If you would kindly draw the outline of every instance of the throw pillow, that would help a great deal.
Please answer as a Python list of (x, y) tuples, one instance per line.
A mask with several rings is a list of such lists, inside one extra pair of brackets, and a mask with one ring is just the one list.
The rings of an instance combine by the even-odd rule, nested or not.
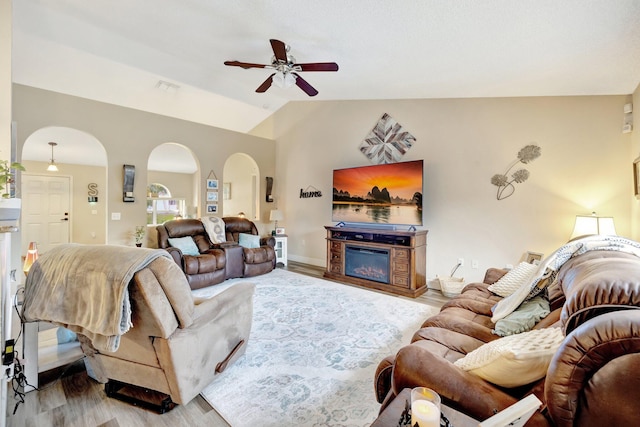
[(56, 333), (58, 344), (63, 344), (73, 342), (78, 340), (77, 335), (77, 334), (70, 330), (66, 328), (62, 327), (58, 327), (56, 331)]
[(522, 262), (512, 269), (496, 282), (487, 288), (492, 292), (503, 297), (507, 297), (512, 294), (521, 287), (529, 284), (533, 276), (540, 266), (526, 262)]
[(170, 246), (177, 248), (181, 251), (183, 255), (187, 255), (196, 256), (200, 254), (200, 253), (192, 237), (186, 236), (185, 237), (175, 238), (168, 238), (168, 243), (169, 241)]
[(247, 248), (259, 248), (260, 246), (260, 238), (259, 236), (246, 233), (240, 233), (239, 236), (239, 240), (238, 242), (240, 246)]
[(550, 327), (504, 337), (485, 344), (453, 363), (460, 368), (499, 386), (510, 388), (521, 386), (539, 380), (545, 376), (550, 362), (565, 337), (560, 328)]
[(502, 336), (506, 336), (524, 332), (531, 330), (536, 324), (539, 321), (550, 313), (550, 305), (548, 300), (542, 296), (537, 296), (521, 304), (520, 307), (504, 318), (495, 323), (495, 328), (492, 332), (497, 335)]

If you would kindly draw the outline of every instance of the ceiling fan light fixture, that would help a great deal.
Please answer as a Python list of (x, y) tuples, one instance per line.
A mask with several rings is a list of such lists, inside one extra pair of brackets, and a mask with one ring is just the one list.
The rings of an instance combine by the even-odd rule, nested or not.
[(283, 72), (279, 71), (275, 73), (272, 79), (275, 85), (281, 88), (290, 88), (296, 84), (296, 77), (289, 72)]
[(48, 143), (51, 147), (51, 159), (49, 164), (47, 168), (47, 171), (52, 172), (58, 172), (58, 168), (56, 164), (55, 163), (53, 151), (55, 146), (58, 144), (54, 142), (50, 142)]
[(260, 68), (273, 70), (273, 73), (254, 91), (258, 93), (263, 93), (273, 85), (282, 88), (289, 88), (296, 85), (309, 96), (316, 96), (319, 92), (297, 73), (308, 71), (331, 72), (338, 71), (339, 67), (335, 62), (318, 62), (298, 64), (293, 56), (289, 54), (289, 46), (279, 40), (274, 39), (270, 39), (270, 43), (274, 54), (270, 65), (244, 62), (235, 60), (231, 61), (225, 61), (224, 64), (230, 66), (240, 67), (244, 69), (256, 68)]

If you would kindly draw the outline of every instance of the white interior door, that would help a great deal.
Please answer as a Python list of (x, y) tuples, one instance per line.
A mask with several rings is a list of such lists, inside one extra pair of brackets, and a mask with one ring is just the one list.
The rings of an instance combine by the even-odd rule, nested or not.
[(22, 173), (22, 219), (21, 224), (22, 246), (23, 252), (27, 249), (29, 242), (37, 242), (39, 253), (43, 253), (57, 245), (68, 243), (70, 238), (70, 176), (33, 175)]

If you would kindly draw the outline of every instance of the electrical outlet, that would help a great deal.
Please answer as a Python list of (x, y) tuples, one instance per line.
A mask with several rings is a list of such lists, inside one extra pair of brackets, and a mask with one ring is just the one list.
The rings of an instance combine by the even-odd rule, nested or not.
[(458, 258), (458, 263), (460, 267), (463, 267), (464, 265), (464, 258)]
[(477, 269), (479, 268), (479, 264), (478, 260), (474, 260), (476, 259), (472, 260), (472, 267), (473, 269)]

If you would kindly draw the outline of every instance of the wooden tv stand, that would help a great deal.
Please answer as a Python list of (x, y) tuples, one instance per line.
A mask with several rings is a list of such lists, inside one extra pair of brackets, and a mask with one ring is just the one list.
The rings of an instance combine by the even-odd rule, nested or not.
[[(395, 294), (414, 298), (422, 294), (427, 290), (426, 275), (426, 244), (427, 230), (401, 231), (369, 228), (343, 227), (325, 226), (327, 233), (327, 262), (324, 277), (335, 280), (388, 292)], [(384, 251), (389, 253), (388, 278), (388, 283), (347, 275), (346, 266), (346, 247), (352, 247)]]

